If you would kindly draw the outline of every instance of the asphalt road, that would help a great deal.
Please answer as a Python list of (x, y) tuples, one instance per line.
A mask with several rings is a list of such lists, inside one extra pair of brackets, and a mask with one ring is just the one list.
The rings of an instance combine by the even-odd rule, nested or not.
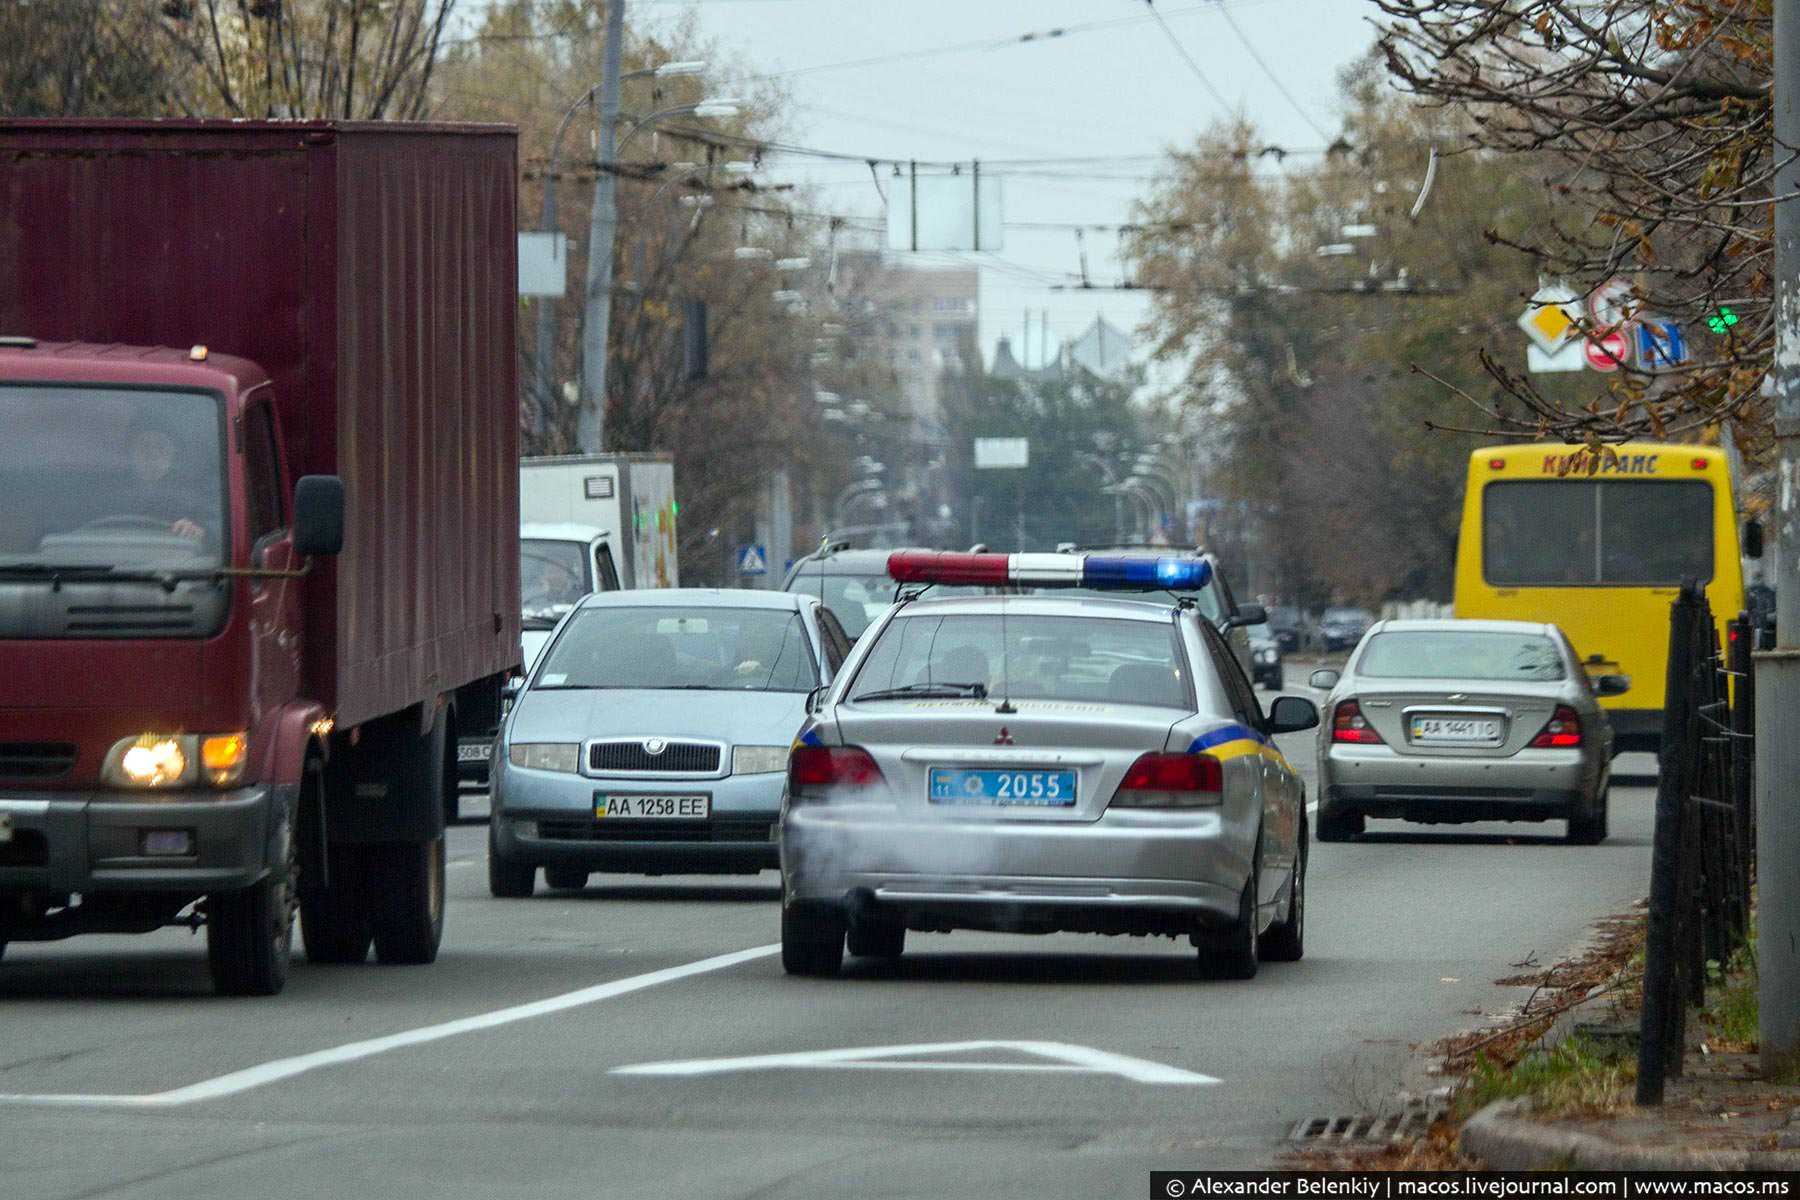
[[(485, 892), (485, 830), (469, 824), (451, 830), (450, 905), (443, 953), (433, 967), (314, 967), (298, 961), (284, 996), (228, 1001), (210, 996), (202, 940), (181, 931), (10, 948), (0, 974), (0, 1195), (11, 1198), (376, 1197), (1140, 1197), (1151, 1169), (1265, 1166), (1301, 1118), (1370, 1111), (1423, 1081), (1414, 1044), (1482, 1024), (1524, 992), (1492, 981), (1576, 948), (1590, 923), (1639, 899), (1648, 875), (1651, 790), (1615, 786), (1611, 838), (1599, 847), (1564, 846), (1561, 825), (1417, 827), (1375, 821), (1365, 842), (1313, 847), (1306, 960), (1267, 965), (1253, 982), (1200, 982), (1186, 943), (1076, 936), (910, 935), (907, 956), (891, 967), (851, 961), (840, 980), (787, 979), (778, 964), (777, 878), (596, 878), (585, 891), (498, 902)], [(1289, 756), (1311, 776), (1311, 734), (1287, 738)]]

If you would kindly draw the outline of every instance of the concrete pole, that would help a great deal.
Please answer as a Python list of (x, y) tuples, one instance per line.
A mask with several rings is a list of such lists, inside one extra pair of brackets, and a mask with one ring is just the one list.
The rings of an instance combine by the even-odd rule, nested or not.
[(614, 239), (616, 223), (616, 177), (613, 173), (620, 97), (620, 73), (626, 0), (609, 0), (600, 97), (598, 168), (590, 220), (582, 346), (582, 386), (577, 438), (580, 453), (599, 453), (604, 450), (607, 356), (614, 260)]
[(1758, 936), (1760, 1060), (1765, 1077), (1783, 1076), (1800, 1067), (1800, 873), (1792, 869), (1800, 859), (1800, 751), (1791, 729), (1792, 715), (1800, 710), (1800, 570), (1800, 445), (1800, 200), (1791, 199), (1800, 188), (1796, 149), (1800, 147), (1800, 0), (1775, 0), (1773, 40), (1776, 175), (1774, 216), (1776, 344), (1773, 370), (1779, 487), (1775, 513), (1777, 556), (1777, 649), (1757, 656), (1757, 777)]

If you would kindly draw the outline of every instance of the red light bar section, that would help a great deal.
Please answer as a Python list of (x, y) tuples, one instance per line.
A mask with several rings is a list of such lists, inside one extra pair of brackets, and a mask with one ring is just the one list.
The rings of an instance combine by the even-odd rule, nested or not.
[(938, 584), (976, 586), (999, 585), (1008, 583), (1009, 555), (1002, 553), (985, 553), (912, 551), (892, 553), (888, 560), (888, 574), (898, 583)]

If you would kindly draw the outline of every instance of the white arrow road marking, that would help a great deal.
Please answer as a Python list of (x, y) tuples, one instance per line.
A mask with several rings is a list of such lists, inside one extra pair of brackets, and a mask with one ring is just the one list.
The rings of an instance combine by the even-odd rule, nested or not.
[(148, 1109), (179, 1106), (230, 1096), (319, 1069), (584, 1006), (689, 977), (721, 970), (776, 953), (779, 945), (768, 945), (716, 956), (498, 1010), (264, 1063), (164, 1092), (136, 1094), (0, 1094), (0, 1105)]
[[(756, 1056), (647, 1063), (614, 1068), (609, 1074), (649, 1076), (693, 1076), (767, 1069), (857, 1069), (963, 1071), (1015, 1071), (1110, 1074), (1143, 1084), (1209, 1085), (1221, 1082), (1218, 1078), (1139, 1058), (1061, 1042), (985, 1040), (973, 1041), (849, 1048)], [(932, 1060), (914, 1056), (963, 1054), (998, 1050), (1025, 1054), (1049, 1061), (1041, 1063), (1005, 1063)]]

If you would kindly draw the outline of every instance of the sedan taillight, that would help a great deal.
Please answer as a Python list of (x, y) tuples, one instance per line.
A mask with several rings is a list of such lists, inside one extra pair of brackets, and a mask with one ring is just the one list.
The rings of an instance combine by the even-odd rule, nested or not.
[(1223, 784), (1222, 763), (1215, 757), (1202, 753), (1147, 753), (1140, 756), (1127, 771), (1109, 807), (1138, 808), (1166, 808), (1212, 806), (1222, 802)]
[(834, 788), (859, 788), (875, 786), (885, 782), (882, 772), (871, 756), (863, 748), (852, 746), (839, 747), (801, 746), (794, 749), (789, 761), (789, 796), (796, 801), (815, 797), (819, 790)]
[(1369, 723), (1355, 700), (1344, 700), (1337, 705), (1334, 712), (1330, 739), (1335, 743), (1360, 744), (1382, 744), (1382, 739)]
[(1574, 748), (1583, 745), (1583, 732), (1579, 714), (1570, 706), (1558, 704), (1551, 719), (1530, 744), (1533, 748)]

